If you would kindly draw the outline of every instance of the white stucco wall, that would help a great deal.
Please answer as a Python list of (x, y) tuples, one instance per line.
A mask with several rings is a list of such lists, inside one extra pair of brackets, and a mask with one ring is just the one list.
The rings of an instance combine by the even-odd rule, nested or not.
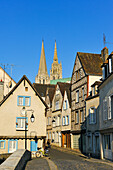
[[(23, 136), (25, 135), (25, 131), (17, 131), (16, 128), (16, 117), (22, 117), (21, 114), (21, 110), (23, 106), (17, 106), (17, 97), (18, 95), (25, 96), (31, 96), (31, 104), (30, 106), (26, 106), (26, 110), (34, 110), (35, 123), (31, 123), (30, 118), (32, 113), (30, 112), (32, 111), (27, 111), (28, 123), (28, 127), (27, 136), (31, 136), (29, 135), (36, 136), (46, 136), (46, 123), (45, 110), (45, 106), (42, 102), (38, 96), (36, 96), (34, 91), (28, 83), (29, 82), (25, 81), (25, 86), (24, 85), (24, 81), (21, 82), (21, 83), (13, 93), (9, 97), (0, 107), (0, 136)], [(28, 88), (28, 91), (25, 91), (25, 87), (29, 87)]]

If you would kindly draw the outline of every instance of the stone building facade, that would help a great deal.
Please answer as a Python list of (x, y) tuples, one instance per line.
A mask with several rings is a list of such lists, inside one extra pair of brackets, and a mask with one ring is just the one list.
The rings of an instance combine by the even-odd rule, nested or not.
[(97, 81), (90, 87), (92, 87), (91, 94), (86, 99), (86, 144), (87, 142), (86, 149), (86, 153), (89, 154), (94, 157), (100, 158), (100, 140), (99, 123), (99, 100), (98, 85), (102, 82)]
[(71, 147), (76, 149), (80, 149), (84, 154), (86, 151), (86, 121), (85, 123), (86, 115), (86, 106), (85, 102), (86, 96), (87, 98), (90, 93), (91, 89), (91, 85), (96, 81), (100, 80), (100, 79), (102, 75), (101, 65), (102, 63), (101, 55), (100, 54), (84, 53), (78, 52), (76, 56), (76, 60), (75, 61), (73, 70), (72, 74), (71, 85), (71, 134), (72, 132), (71, 139)]

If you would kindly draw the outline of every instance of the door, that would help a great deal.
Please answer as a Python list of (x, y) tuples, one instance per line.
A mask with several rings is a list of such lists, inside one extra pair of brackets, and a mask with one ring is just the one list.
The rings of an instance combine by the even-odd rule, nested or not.
[(17, 140), (9, 140), (8, 143), (8, 153), (12, 153), (17, 150)]
[(37, 141), (31, 141), (30, 150), (33, 151), (37, 151)]

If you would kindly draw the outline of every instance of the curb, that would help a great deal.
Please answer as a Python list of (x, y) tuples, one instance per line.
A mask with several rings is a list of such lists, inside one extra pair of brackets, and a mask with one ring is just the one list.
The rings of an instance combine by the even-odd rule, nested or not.
[(58, 170), (58, 169), (55, 163), (51, 160), (49, 159), (51, 158), (46, 158), (48, 157), (44, 158), (44, 160), (45, 158), (48, 163), (50, 168), (50, 170)]

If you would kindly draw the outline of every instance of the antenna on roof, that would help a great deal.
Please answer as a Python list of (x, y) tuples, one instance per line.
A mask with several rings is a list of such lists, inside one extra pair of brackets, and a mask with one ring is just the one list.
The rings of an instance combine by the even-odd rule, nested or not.
[(4, 77), (3, 75), (4, 79), (3, 77), (5, 83), (5, 71), (6, 67), (10, 64), (3, 64), (1, 63), (0, 65), (3, 66), (4, 72)]
[(103, 34), (103, 38), (104, 48), (106, 43), (106, 38), (104, 32)]
[(103, 34), (103, 38), (104, 48), (106, 44), (113, 44), (113, 43), (109, 42), (106, 42), (106, 37), (104, 33)]

